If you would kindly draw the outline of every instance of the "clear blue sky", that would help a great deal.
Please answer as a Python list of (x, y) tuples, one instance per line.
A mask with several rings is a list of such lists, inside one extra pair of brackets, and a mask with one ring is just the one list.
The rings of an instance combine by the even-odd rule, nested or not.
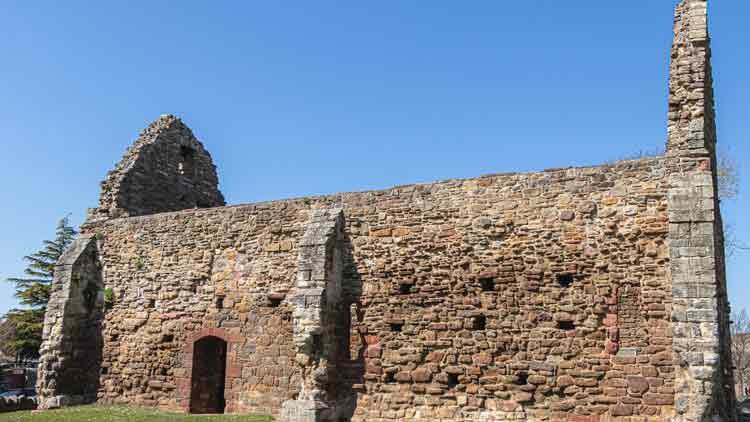
[[(180, 115), (210, 150), (219, 169), (221, 188), (230, 204), (305, 195), (358, 190), (507, 171), (529, 171), (562, 166), (595, 164), (662, 147), (666, 137), (667, 77), (674, 0), (624, 2), (539, 0), (518, 2), (492, 1), (295, 1), (277, 2), (158, 2), (4, 1), (0, 17), (0, 199), (0, 217), (4, 227), (0, 243), (0, 278), (21, 274), (22, 256), (38, 249), (43, 239), (52, 237), (56, 220), (70, 211), (76, 225), (82, 221), (86, 208), (96, 206), (100, 182), (144, 126), (164, 112)], [(747, 100), (750, 96), (750, 1), (710, 1), (720, 143), (743, 165), (749, 158)], [(743, 173), (740, 197), (726, 204), (726, 219), (734, 225), (739, 237), (750, 243), (750, 205), (749, 170)], [(738, 255), (729, 264), (730, 295), (735, 307), (750, 307), (748, 280), (750, 254)], [(15, 305), (10, 284), (0, 289), (0, 313)]]

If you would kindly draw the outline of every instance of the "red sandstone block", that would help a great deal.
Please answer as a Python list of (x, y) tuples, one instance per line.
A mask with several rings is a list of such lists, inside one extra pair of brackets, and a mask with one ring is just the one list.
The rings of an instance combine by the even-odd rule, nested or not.
[(647, 405), (670, 405), (674, 404), (674, 395), (661, 394), (651, 393), (647, 393), (643, 395), (643, 403)]
[(567, 422), (599, 422), (600, 420), (600, 416), (596, 415), (588, 415), (584, 416), (580, 415), (571, 415), (567, 417)]
[(228, 365), (226, 369), (226, 376), (229, 377), (240, 377), (242, 374), (242, 367), (238, 365)]

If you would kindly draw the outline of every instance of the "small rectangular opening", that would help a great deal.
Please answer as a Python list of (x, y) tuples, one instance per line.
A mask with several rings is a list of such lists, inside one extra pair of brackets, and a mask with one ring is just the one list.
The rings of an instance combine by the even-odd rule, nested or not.
[(482, 291), (487, 292), (491, 292), (495, 291), (495, 279), (493, 278), (480, 278), (479, 281)]
[(192, 178), (194, 174), (195, 150), (187, 146), (180, 146), (180, 161), (178, 164), (178, 170), (179, 174)]
[(166, 334), (162, 336), (162, 343), (169, 343), (173, 342), (174, 338), (174, 336), (172, 335)]
[(473, 330), (477, 331), (486, 329), (486, 316), (482, 315), (480, 315), (473, 318)]
[(558, 328), (565, 331), (570, 331), (575, 330), (575, 324), (571, 321), (558, 321)]
[(569, 287), (573, 284), (574, 280), (574, 278), (572, 274), (566, 273), (564, 274), (558, 274), (557, 277), (557, 281), (560, 286), (564, 288), (568, 288)]
[(275, 308), (280, 306), (284, 298), (272, 296), (268, 298), (268, 306), (274, 308)]
[(411, 292), (411, 285), (407, 284), (399, 284), (399, 293), (403, 295), (410, 294)]
[(528, 373), (526, 372), (518, 372), (515, 377), (515, 379), (514, 384), (519, 385), (526, 385), (528, 382)]
[(459, 384), (459, 376), (456, 374), (448, 374), (448, 388), (453, 389)]
[(394, 323), (390, 323), (390, 328), (392, 332), (402, 332), (404, 324), (405, 323), (401, 323), (398, 322)]
[(218, 309), (223, 309), (224, 305), (224, 297), (222, 296), (217, 296), (216, 298), (216, 302), (215, 302), (217, 310)]

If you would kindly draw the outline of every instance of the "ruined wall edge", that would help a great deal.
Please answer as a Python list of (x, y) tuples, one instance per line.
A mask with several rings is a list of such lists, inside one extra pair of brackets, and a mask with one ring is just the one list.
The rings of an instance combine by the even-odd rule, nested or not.
[(676, 417), (672, 420), (680, 422), (699, 422), (713, 420), (735, 421), (735, 401), (731, 365), (731, 342), (729, 334), (729, 307), (726, 286), (723, 228), (719, 203), (716, 167), (716, 133), (712, 81), (710, 39), (708, 32), (707, 4), (706, 0), (684, 0), (676, 8), (670, 77), (668, 157), (670, 170), (668, 195), (670, 268), (674, 304), (672, 314), (674, 351), (677, 357), (675, 395)]
[(96, 238), (91, 235), (82, 235), (69, 246), (56, 265), (50, 300), (46, 311), (38, 372), (37, 389), (39, 396), (39, 409), (46, 409), (96, 402), (98, 386), (99, 367), (101, 363), (101, 323), (104, 303), (103, 282), (101, 275)]

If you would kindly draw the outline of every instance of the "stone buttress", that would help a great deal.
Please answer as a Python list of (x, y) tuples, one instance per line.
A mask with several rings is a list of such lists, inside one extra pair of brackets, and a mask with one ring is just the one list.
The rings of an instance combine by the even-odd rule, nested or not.
[(683, 0), (676, 9), (670, 72), (667, 156), (669, 160), (669, 188), (668, 192), (670, 265), (673, 297), (673, 347), (678, 358), (675, 391), (676, 422), (692, 422), (734, 420), (735, 398), (729, 332), (729, 308), (726, 285), (723, 230), (717, 186), (716, 131), (712, 79), (710, 39), (708, 29), (706, 0)]
[(46, 312), (37, 385), (40, 410), (65, 406), (92, 403), (96, 400), (97, 395), (102, 343), (101, 326), (104, 302), (104, 288), (95, 237), (83, 235), (76, 239), (56, 264), (52, 291)]
[(302, 384), (297, 398), (283, 403), (281, 420), (285, 422), (339, 421), (346, 410), (337, 405), (336, 385), (341, 382), (338, 364), (348, 351), (348, 344), (344, 344), (337, 336), (336, 324), (338, 320), (345, 317), (348, 307), (344, 305), (343, 266), (343, 254), (341, 246), (344, 224), (342, 211), (339, 207), (314, 211), (299, 244), (299, 254), (297, 278), (290, 300), (293, 304), (294, 344), (296, 348), (295, 362), (299, 365), (302, 376)]

